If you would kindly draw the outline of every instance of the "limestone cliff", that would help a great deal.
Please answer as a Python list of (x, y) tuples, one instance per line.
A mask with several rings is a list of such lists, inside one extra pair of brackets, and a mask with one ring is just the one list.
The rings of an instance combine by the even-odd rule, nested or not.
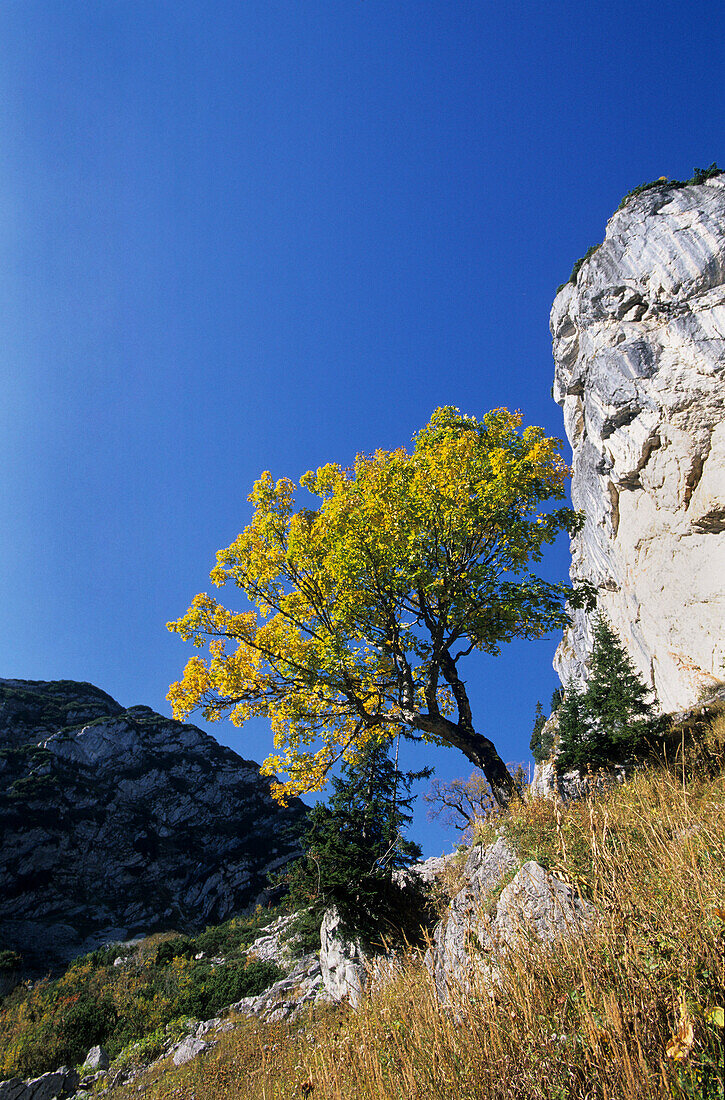
[[(656, 689), (661, 707), (670, 712), (692, 705), (700, 690), (725, 678), (725, 273), (725, 174), (696, 185), (680, 186), (664, 183), (633, 197), (610, 219), (603, 243), (556, 297), (550, 319), (556, 365), (554, 396), (563, 407), (566, 431), (573, 450), (572, 503), (586, 514), (585, 528), (572, 542), (572, 578), (592, 581), (599, 591), (598, 605), (617, 631), (642, 675)], [(555, 663), (563, 683), (582, 678), (591, 643), (591, 620), (581, 611), (559, 647)]]
[(300, 852), (296, 836), (305, 811), (299, 800), (283, 810), (273, 801), (255, 763), (244, 760), (193, 725), (169, 720), (141, 705), (126, 710), (93, 685), (68, 681), (46, 682), (0, 680), (0, 946), (20, 951), (34, 967), (59, 963), (102, 943), (162, 929), (190, 930), (221, 921), (268, 897), (266, 875)]

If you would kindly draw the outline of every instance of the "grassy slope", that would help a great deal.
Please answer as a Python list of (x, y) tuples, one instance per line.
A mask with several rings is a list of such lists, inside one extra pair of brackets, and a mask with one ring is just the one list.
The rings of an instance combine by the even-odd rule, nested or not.
[[(356, 1012), (330, 1006), (293, 1025), (244, 1022), (209, 1053), (178, 1070), (166, 1062), (111, 1093), (114, 1100), (146, 1095), (151, 1100), (267, 1100), (308, 1096), (352, 1100), (475, 1098), (497, 1100), (722, 1097), (722, 1032), (716, 1011), (724, 1005), (723, 934), (725, 927), (725, 780), (713, 769), (711, 752), (709, 775), (661, 769), (644, 773), (595, 800), (560, 806), (541, 800), (516, 807), (502, 823), (523, 859), (534, 858), (576, 883), (601, 913), (597, 926), (553, 951), (533, 942), (519, 949), (503, 963), (500, 986), (462, 991), (453, 1009), (439, 1008), (428, 973), (415, 955), (406, 960), (401, 976)], [(717, 744), (723, 741), (725, 718), (720, 717)]]
[[(215, 1051), (179, 1070), (157, 1069), (144, 1083), (143, 1095), (156, 1100), (251, 1100), (310, 1096), (344, 1100), (442, 1099), (456, 1097), (486, 1100), (600, 1098), (722, 1097), (722, 1033), (716, 1010), (724, 1005), (723, 934), (725, 927), (725, 787), (722, 778), (687, 777), (660, 770), (644, 774), (595, 801), (560, 807), (542, 801), (523, 806), (510, 815), (506, 826), (524, 858), (534, 857), (578, 882), (600, 911), (599, 923), (582, 938), (562, 944), (554, 952), (532, 942), (512, 955), (504, 965), (499, 988), (462, 991), (454, 1010), (444, 1011), (437, 1005), (429, 976), (417, 958), (407, 960), (402, 976), (354, 1013), (344, 1007), (327, 1009), (294, 1026), (250, 1024), (224, 1037)], [(114, 1100), (139, 1096), (139, 1080), (114, 1094)]]

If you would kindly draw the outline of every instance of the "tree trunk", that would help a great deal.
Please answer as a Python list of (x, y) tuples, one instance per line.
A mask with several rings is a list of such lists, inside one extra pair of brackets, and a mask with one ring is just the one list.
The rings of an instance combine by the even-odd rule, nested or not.
[(459, 727), (456, 731), (456, 738), (449, 738), (451, 744), (460, 749), (484, 774), (494, 797), (499, 806), (507, 807), (512, 798), (518, 797), (518, 791), (511, 775), (492, 742), (484, 736), (473, 731), (463, 730)]
[(428, 715), (419, 715), (413, 724), (419, 729), (434, 734), (452, 746), (460, 749), (475, 766), (482, 770), (490, 786), (493, 796), (499, 806), (506, 807), (513, 798), (520, 797), (516, 785), (504, 762), (499, 755), (492, 741), (460, 723), (455, 723), (441, 716), (434, 718)]

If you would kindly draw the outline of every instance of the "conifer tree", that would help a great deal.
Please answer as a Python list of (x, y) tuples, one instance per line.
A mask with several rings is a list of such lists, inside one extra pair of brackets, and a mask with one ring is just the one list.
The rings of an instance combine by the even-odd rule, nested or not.
[(530, 741), (530, 748), (535, 761), (539, 763), (547, 758), (553, 746), (553, 736), (542, 736), (545, 724), (547, 720), (541, 702), (537, 700), (534, 723), (532, 734)]
[(581, 692), (570, 686), (558, 711), (560, 746), (557, 767), (560, 772), (572, 768), (596, 768), (615, 763), (623, 763), (641, 756), (646, 749), (648, 740), (664, 728), (665, 720), (657, 716), (654, 694), (639, 677), (629, 656), (616, 634), (604, 617), (600, 616), (595, 625), (589, 676), (585, 690)]
[(603, 755), (599, 758), (599, 748), (593, 738), (590, 720), (584, 697), (584, 692), (576, 688), (574, 684), (569, 684), (557, 711), (559, 742), (559, 750), (556, 760), (556, 768), (559, 773), (576, 768), (598, 767), (607, 762), (608, 749), (603, 747)]
[(303, 839), (306, 854), (291, 872), (290, 895), (292, 903), (307, 910), (302, 924), (304, 928), (318, 928), (325, 911), (335, 905), (346, 930), (369, 943), (416, 933), (415, 914), (422, 920), (422, 900), (413, 888), (404, 890), (395, 874), (421, 856), (420, 846), (402, 836), (412, 817), (412, 783), (432, 775), (429, 768), (418, 772), (400, 771), (389, 753), (389, 743), (373, 739), (363, 751), (359, 759), (345, 764), (339, 777), (333, 778), (333, 793), (327, 805), (319, 804), (311, 811), (308, 829)]

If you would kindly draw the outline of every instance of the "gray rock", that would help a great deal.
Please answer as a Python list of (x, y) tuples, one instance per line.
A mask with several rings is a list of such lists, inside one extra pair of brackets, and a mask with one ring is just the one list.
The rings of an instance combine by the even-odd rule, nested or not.
[(286, 939), (290, 926), (295, 920), (295, 914), (280, 917), (263, 929), (261, 933), (247, 949), (247, 953), (252, 955), (261, 961), (272, 962), (284, 968), (290, 965), (291, 959), (291, 951)]
[(424, 861), (412, 864), (407, 870), (408, 873), (417, 877), (424, 883), (429, 885), (442, 875), (447, 865), (456, 858), (456, 852), (436, 857), (430, 857)]
[(496, 981), (498, 960), (507, 949), (514, 947), (523, 938), (530, 936), (548, 943), (582, 928), (594, 917), (594, 908), (580, 899), (573, 889), (532, 861), (520, 866), (511, 882), (503, 888), (497, 901), (491, 900), (491, 893), (519, 863), (500, 837), (496, 844), (481, 850), (473, 849), (465, 868), (465, 885), (451, 902), (445, 916), (435, 929), (432, 945), (426, 955), (426, 964), (433, 975), (439, 1000), (447, 1004), (453, 991), (468, 989), (475, 974), (489, 984)]
[(91, 1073), (108, 1069), (109, 1065), (109, 1058), (107, 1052), (102, 1046), (98, 1045), (91, 1048), (87, 1053), (84, 1064), (84, 1069)]
[(318, 1001), (330, 1000), (324, 988), (319, 958), (311, 953), (297, 961), (289, 973), (257, 997), (248, 997), (232, 1005), (231, 1009), (243, 1015), (252, 1016), (272, 1022), (284, 1019), (294, 1019), (308, 1005)]
[(74, 1093), (79, 1082), (78, 1074), (73, 1070), (66, 1067), (62, 1067), (57, 1070), (43, 1075), (37, 1078), (24, 1081), (17, 1078), (6, 1081), (0, 1083), (0, 1100), (63, 1100)]
[[(554, 396), (563, 407), (566, 432), (573, 448), (572, 503), (586, 515), (585, 527), (572, 541), (572, 579), (590, 581), (598, 589), (598, 606), (613, 625), (643, 679), (655, 688), (662, 707), (667, 713), (692, 706), (701, 691), (725, 679), (725, 649), (721, 632), (725, 614), (725, 229), (725, 174), (704, 183), (677, 189), (664, 185), (631, 198), (609, 221), (604, 242), (579, 272), (575, 285), (567, 284), (556, 297), (551, 314), (555, 371)], [(585, 681), (592, 644), (592, 617), (578, 610), (556, 654), (555, 665), (563, 683)]]
[(173, 1059), (174, 1065), (179, 1066), (183, 1065), (195, 1058), (200, 1054), (209, 1049), (209, 1044), (193, 1036), (189, 1036), (181, 1042), (173, 1055)]
[(493, 926), (494, 939), (514, 947), (522, 937), (532, 936), (545, 943), (550, 943), (564, 936), (576, 934), (594, 918), (595, 908), (580, 897), (572, 887), (551, 874), (533, 860), (522, 866), (510, 884), (502, 890), (497, 906)]
[(23, 1080), (19, 1078), (13, 1078), (0, 1083), (0, 1100), (21, 1100), (25, 1093), (25, 1084)]
[[(194, 726), (165, 718), (144, 707), (123, 708), (94, 686), (67, 681), (39, 682), (0, 679), (0, 744), (12, 751), (0, 759), (0, 940), (21, 953), (32, 971), (46, 970), (101, 945), (169, 928), (187, 931), (217, 923), (268, 899), (267, 873), (299, 855), (298, 831), (306, 810), (298, 800), (284, 810), (271, 798), (268, 780), (260, 778), (258, 764), (243, 759)], [(121, 949), (119, 967), (129, 953)]]
[(477, 943), (489, 944), (488, 916), (483, 909), (488, 894), (498, 886), (520, 863), (503, 838), (499, 837), (493, 845), (477, 846), (470, 850), (464, 868), (464, 885), (450, 903), (446, 914), (435, 928), (431, 947), (426, 954), (426, 964), (432, 972), (439, 996), (443, 1001), (447, 1001), (449, 984), (457, 982), (464, 983), (471, 966), (471, 949)]
[(342, 932), (341, 919), (337, 910), (333, 908), (325, 914), (321, 928), (321, 939), (320, 962), (323, 986), (332, 1001), (348, 1000), (352, 1007), (356, 1007), (360, 1002), (366, 979), (366, 956), (359, 939), (351, 940)]

